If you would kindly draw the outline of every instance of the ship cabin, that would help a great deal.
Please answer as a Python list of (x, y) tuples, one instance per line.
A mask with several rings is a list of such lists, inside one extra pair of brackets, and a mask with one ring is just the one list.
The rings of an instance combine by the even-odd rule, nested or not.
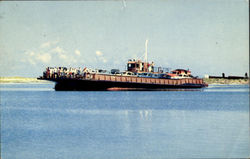
[(171, 76), (171, 78), (188, 78), (192, 77), (191, 72), (191, 71), (183, 69), (178, 69), (171, 71), (171, 73), (167, 74)]
[(182, 69), (175, 69), (177, 70), (173, 70), (172, 73), (173, 74), (181, 75), (179, 74), (183, 75), (181, 74), (186, 75), (190, 76), (191, 75), (191, 71)]
[(154, 63), (152, 62), (153, 63), (146, 62), (140, 61), (142, 60), (129, 59), (127, 65), (127, 71), (129, 71), (135, 73), (151, 72), (152, 74), (154, 71)]

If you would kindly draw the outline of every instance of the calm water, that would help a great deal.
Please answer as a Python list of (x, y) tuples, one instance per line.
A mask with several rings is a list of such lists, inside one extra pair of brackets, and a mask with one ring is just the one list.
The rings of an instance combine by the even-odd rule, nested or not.
[(180, 91), (138, 92), (129, 91), (119, 92), (57, 92), (53, 90), (54, 84), (2, 84), (0, 88), (1, 90), (1, 153), (3, 159), (112, 159), (127, 159), (176, 158), (244, 158), (249, 157), (249, 86), (223, 86), (215, 85), (208, 88), (197, 91)]

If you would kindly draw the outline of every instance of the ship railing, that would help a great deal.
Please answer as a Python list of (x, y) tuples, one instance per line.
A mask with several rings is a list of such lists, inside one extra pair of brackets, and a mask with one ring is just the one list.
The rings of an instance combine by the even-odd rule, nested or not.
[(121, 76), (107, 75), (97, 74), (93, 74), (91, 79), (93, 80), (104, 81), (124, 82), (140, 83), (157, 84), (166, 85), (166, 84), (170, 85), (174, 85), (191, 84), (204, 84), (203, 80), (201, 79), (196, 78), (196, 79), (187, 78), (179, 79), (168, 79), (150, 78), (137, 77), (129, 76)]
[(92, 73), (76, 74), (62, 74), (54, 73), (52, 74), (44, 74), (44, 78), (47, 79), (53, 79), (51, 80), (60, 79), (69, 79), (88, 80), (96, 80), (107, 81), (120, 82), (139, 83), (155, 84), (166, 85), (174, 85), (193, 84), (205, 84), (203, 80), (198, 78), (192, 78), (174, 79), (170, 79), (150, 78), (140, 77), (130, 76), (126, 76), (101, 74)]

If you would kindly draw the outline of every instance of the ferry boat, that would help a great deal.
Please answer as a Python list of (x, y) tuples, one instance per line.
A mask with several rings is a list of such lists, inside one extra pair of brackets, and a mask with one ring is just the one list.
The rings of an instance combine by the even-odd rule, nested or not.
[[(147, 52), (146, 50), (144, 61), (140, 60), (132, 59), (128, 60), (127, 65), (127, 70), (122, 72), (118, 69), (113, 69), (109, 71), (101, 69), (77, 68), (55, 67), (47, 67), (42, 76), (37, 79), (44, 80), (53, 81), (56, 83), (55, 90), (97, 91), (116, 90), (160, 90), (179, 89), (198, 88), (202, 88), (208, 86), (203, 80), (197, 77), (193, 77), (191, 74), (191, 71), (183, 69), (177, 69), (170, 72), (165, 72), (161, 67), (155, 68), (155, 65), (152, 61), (151, 63), (147, 61)], [(147, 46), (147, 40), (146, 43)]]

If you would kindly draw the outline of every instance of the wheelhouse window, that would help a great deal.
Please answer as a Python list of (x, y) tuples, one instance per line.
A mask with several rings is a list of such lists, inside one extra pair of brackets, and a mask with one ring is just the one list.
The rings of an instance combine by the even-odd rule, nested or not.
[(130, 68), (134, 68), (135, 66), (135, 64), (128, 64), (129, 69)]

